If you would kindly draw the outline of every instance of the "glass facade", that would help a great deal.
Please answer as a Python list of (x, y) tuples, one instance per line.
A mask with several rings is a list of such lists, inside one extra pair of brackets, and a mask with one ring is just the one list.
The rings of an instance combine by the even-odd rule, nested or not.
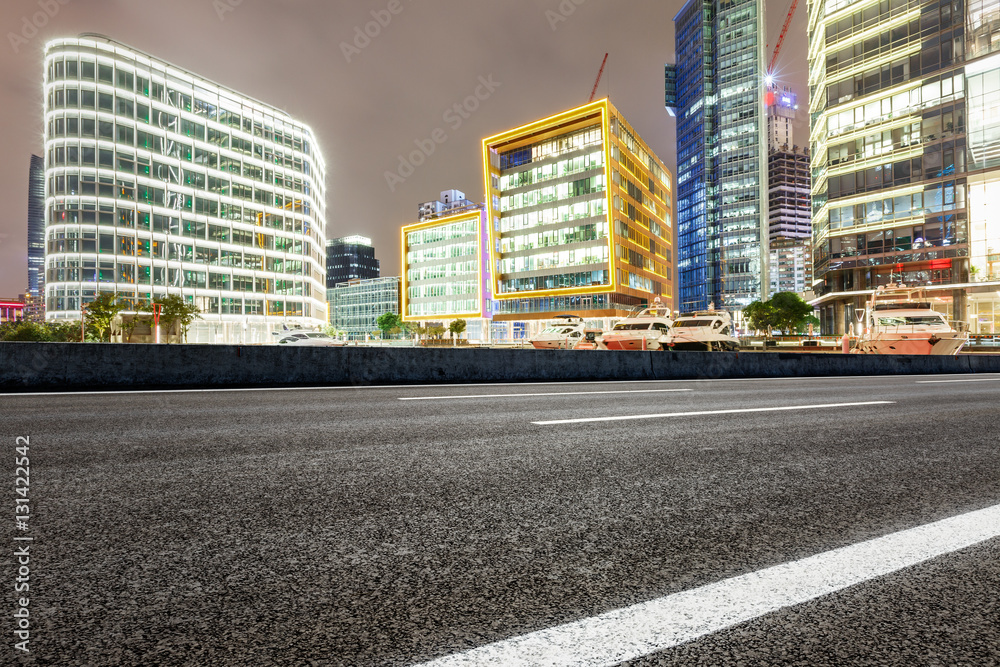
[(44, 158), (33, 154), (30, 159), (29, 175), (28, 212), (27, 230), (28, 236), (28, 292), (34, 303), (39, 303), (43, 306), (38, 309), (44, 313), (44, 304), (43, 300), (45, 280), (45, 173)]
[(366, 340), (374, 331), (378, 330), (377, 318), (386, 313), (400, 314), (400, 277), (383, 277), (364, 280), (354, 280), (340, 284), (327, 291), (330, 310), (330, 324), (350, 340)]
[(500, 319), (529, 315), (536, 318), (571, 310), (622, 312), (657, 298), (673, 302), (673, 188), (667, 169), (607, 100), (601, 100), (484, 140), (484, 167), (488, 196), (487, 207), (494, 292)]
[(367, 279), (380, 277), (380, 262), (375, 256), (375, 251), (370, 238), (358, 236), (350, 236), (328, 240), (326, 248), (326, 283), (327, 289), (331, 289), (340, 283), (356, 279)]
[(326, 323), (324, 259), (324, 164), (310, 129), (281, 111), (103, 37), (84, 35), (77, 39), (58, 39), (46, 45), (45, 70), (46, 304), (48, 318), (79, 318), (81, 307), (99, 292), (114, 292), (134, 302), (175, 293), (198, 306), (204, 319), (194, 325), (229, 331), (239, 328), (212, 326), (231, 322), (263, 331), (288, 322), (312, 327)]
[(982, 305), (981, 290), (997, 291), (986, 283), (997, 278), (990, 260), (1000, 249), (1000, 235), (985, 210), (998, 201), (997, 176), (1000, 171), (1000, 17), (1000, 4), (995, 0), (961, 2), (938, 0), (886, 0), (865, 3), (813, 2), (809, 4), (812, 147), (814, 253), (819, 307), (824, 333), (842, 333), (862, 303), (864, 293), (893, 280), (928, 285), (947, 295), (942, 306), (957, 320), (966, 320), (970, 302)]
[(714, 306), (737, 310), (762, 296), (768, 285), (767, 197), (766, 192), (767, 152), (763, 70), (764, 29), (762, 0), (690, 0), (675, 17), (677, 146), (679, 303), (681, 310), (696, 310)]
[(476, 209), (458, 214), (402, 227), (403, 275), (403, 317), (408, 321), (435, 319), (478, 318), (483, 316), (483, 283), (481, 255), (482, 210)]

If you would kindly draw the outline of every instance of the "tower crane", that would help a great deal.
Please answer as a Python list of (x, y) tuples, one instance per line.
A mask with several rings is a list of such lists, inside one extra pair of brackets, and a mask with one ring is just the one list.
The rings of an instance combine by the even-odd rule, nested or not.
[(783, 41), (786, 35), (798, 3), (798, 0), (793, 0), (787, 15), (770, 62), (765, 72), (770, 88), (772, 75)]
[(601, 79), (609, 53), (606, 53), (603, 60), (589, 99), (588, 102), (592, 102), (597, 91), (599, 83)]

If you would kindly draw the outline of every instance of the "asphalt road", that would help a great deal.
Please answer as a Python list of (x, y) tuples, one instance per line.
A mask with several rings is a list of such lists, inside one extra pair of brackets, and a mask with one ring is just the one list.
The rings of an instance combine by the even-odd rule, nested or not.
[[(30, 531), (9, 530), (0, 554), (4, 609), (15, 608), (13, 538), (30, 536), (30, 654), (13, 649), (15, 621), (8, 612), (0, 622), (10, 663), (74, 665), (413, 665), (1000, 504), (1000, 376), (892, 377), (266, 390), (3, 396), (5, 506), (14, 514), (15, 436), (30, 436)], [(995, 538), (631, 661), (629, 665), (1000, 665), (1000, 539)], [(533, 422), (876, 401), (880, 404), (551, 424)]]

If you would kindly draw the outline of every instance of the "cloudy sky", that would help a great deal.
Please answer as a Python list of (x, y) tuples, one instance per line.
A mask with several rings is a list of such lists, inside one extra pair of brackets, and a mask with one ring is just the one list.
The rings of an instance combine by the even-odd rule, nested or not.
[[(0, 101), (0, 297), (25, 292), (28, 156), (42, 152), (41, 60), (46, 39), (98, 32), (284, 110), (313, 127), (327, 165), (327, 236), (361, 234), (373, 237), (384, 275), (399, 274), (399, 226), (415, 221), (417, 205), (455, 187), (472, 199), (482, 200), (481, 138), (587, 102), (605, 51), (610, 54), (597, 96), (608, 96), (672, 171), (675, 165), (674, 124), (663, 108), (663, 63), (674, 61), (673, 19), (683, 0), (308, 0), (3, 0), (0, 10)], [(783, 81), (795, 86), (805, 107), (805, 3), (801, 3), (779, 61)], [(388, 183), (386, 173), (398, 170), (400, 159), (440, 128), (447, 138), (404, 182)], [(791, 2), (771, 0), (767, 12), (772, 48)], [(448, 111), (476, 92), (483, 79), (490, 82), (477, 109), (462, 117)], [(377, 16), (384, 22), (373, 39), (356, 37)], [(797, 142), (807, 142), (803, 128)]]

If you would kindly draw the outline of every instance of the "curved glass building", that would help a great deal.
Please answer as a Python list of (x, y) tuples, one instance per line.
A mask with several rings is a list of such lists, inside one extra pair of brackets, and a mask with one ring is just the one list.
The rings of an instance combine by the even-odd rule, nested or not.
[(45, 54), (45, 124), (46, 313), (48, 319), (79, 319), (82, 304), (104, 291), (136, 302), (174, 293), (199, 306), (203, 318), (192, 326), (189, 342), (262, 342), (272, 331), (289, 325), (324, 326), (327, 320), (325, 293), (325, 166), (310, 128), (282, 111), (97, 34), (48, 42)]

